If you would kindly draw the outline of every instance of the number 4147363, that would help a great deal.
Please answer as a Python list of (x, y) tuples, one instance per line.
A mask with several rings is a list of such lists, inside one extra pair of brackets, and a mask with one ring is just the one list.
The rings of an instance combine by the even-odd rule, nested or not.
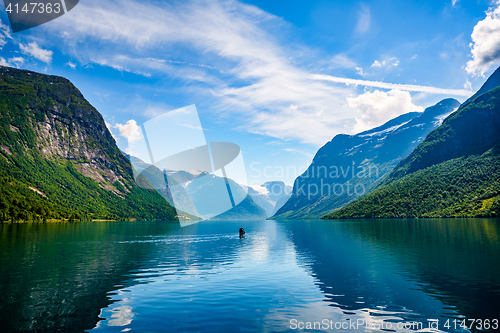
[(61, 3), (56, 2), (55, 4), (49, 3), (25, 3), (23, 7), (20, 9), (18, 4), (12, 5), (10, 2), (6, 9), (9, 14), (13, 12), (17, 14), (19, 13), (32, 14), (36, 13), (41, 14), (45, 13), (49, 14), (53, 13), (57, 14), (61, 12)]
[(454, 329), (461, 328), (469, 330), (473, 328), (481, 330), (484, 329), (488, 330), (493, 329), (495, 330), (499, 328), (499, 319), (469, 319), (459, 320), (455, 319), (450, 322), (449, 318), (444, 325), (445, 328), (449, 328), (453, 327)]

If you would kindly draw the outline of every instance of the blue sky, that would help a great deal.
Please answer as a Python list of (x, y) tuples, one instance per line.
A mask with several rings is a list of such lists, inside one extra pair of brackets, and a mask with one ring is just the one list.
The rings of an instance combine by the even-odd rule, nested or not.
[(412, 111), (421, 111), (444, 98), (453, 97), (462, 102), (476, 90), (500, 63), (500, 7), (498, 1), (333, 1), (242, 1), (81, 0), (77, 7), (60, 18), (38, 27), (15, 34), (11, 33), (4, 7), (0, 8), (0, 64), (63, 76), (70, 79), (103, 115), (120, 147), (125, 150), (136, 138), (136, 126), (161, 113), (194, 104), (197, 108), (207, 141), (227, 141), (237, 143), (242, 149), (250, 185), (257, 185), (267, 180), (283, 180), (289, 185), (307, 166), (318, 149), (338, 133), (352, 134), (377, 126), (398, 115)]

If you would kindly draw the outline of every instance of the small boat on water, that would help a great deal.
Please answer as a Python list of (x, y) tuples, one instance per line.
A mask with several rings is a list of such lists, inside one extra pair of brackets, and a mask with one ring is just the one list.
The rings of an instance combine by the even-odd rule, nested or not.
[(239, 233), (240, 237), (244, 235), (245, 233), (245, 231), (243, 227), (242, 226), (239, 230)]

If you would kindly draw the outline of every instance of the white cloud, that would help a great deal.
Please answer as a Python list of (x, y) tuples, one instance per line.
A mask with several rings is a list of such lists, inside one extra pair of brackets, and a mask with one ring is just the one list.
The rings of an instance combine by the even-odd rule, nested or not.
[(356, 67), (356, 73), (362, 76), (368, 75), (366, 74), (368, 73), (364, 73), (362, 68), (360, 67)]
[[(200, 83), (195, 87), (213, 101), (212, 109), (217, 112), (238, 113), (239, 122), (234, 125), (253, 133), (261, 133), (283, 139), (295, 139), (317, 145), (323, 144), (340, 131), (345, 131), (344, 120), (353, 116), (344, 113), (345, 96), (354, 93), (354, 89), (340, 86), (333, 89), (326, 83), (311, 79), (309, 71), (296, 64), (290, 56), (290, 50), (280, 44), (269, 30), (283, 22), (279, 19), (252, 6), (233, 1), (218, 2), (214, 1), (178, 3), (174, 6), (156, 6), (153, 2), (124, 0), (119, 2), (110, 0), (88, 5), (80, 3), (79, 10), (57, 20), (61, 31), (67, 31), (66, 40), (77, 53), (79, 40), (85, 41), (87, 47), (91, 41), (95, 48), (74, 57), (90, 55), (80, 63), (91, 62), (143, 75), (162, 74), (189, 82), (192, 90), (195, 83)], [(199, 60), (212, 59), (217, 63), (223, 62), (223, 74), (214, 68), (212, 63), (207, 64), (212, 68), (168, 62), (163, 48), (170, 50), (174, 46), (188, 49), (193, 56), (199, 55)], [(103, 49), (111, 41), (118, 43), (113, 50)], [(322, 117), (315, 116), (320, 110), (325, 110)], [(289, 110), (289, 105), (298, 105), (296, 110)], [(119, 51), (120, 45), (127, 49)]]
[(9, 61), (15, 63), (24, 63), (25, 61), (25, 59), (21, 57), (12, 57), (14, 58), (10, 58)]
[(455, 7), (455, 6), (459, 0), (452, 0), (452, 6)]
[(8, 63), (6, 59), (2, 57), (0, 57), (0, 66), (13, 67), (12, 65)]
[(74, 69), (76, 68), (76, 64), (75, 64), (70, 61), (69, 61), (66, 63), (64, 64), (67, 65), (73, 69)]
[(142, 139), (142, 132), (139, 126), (135, 120), (131, 119), (132, 120), (128, 120), (125, 124), (120, 124), (118, 123), (113, 126), (119, 130), (121, 136), (127, 139), (129, 145), (133, 145), (136, 142)]
[(425, 109), (413, 104), (410, 92), (398, 90), (392, 90), (386, 93), (375, 89), (375, 91), (362, 94), (354, 98), (347, 98), (348, 106), (359, 111), (359, 115), (356, 119), (356, 123), (353, 132), (358, 133), (380, 125), (391, 119), (404, 113), (417, 111), (421, 112)]
[(472, 92), (468, 90), (454, 89), (446, 89), (428, 86), (413, 85), (407, 84), (396, 84), (377, 81), (373, 81), (353, 79), (337, 77), (326, 75), (321, 75), (315, 74), (311, 76), (315, 79), (334, 82), (339, 83), (343, 83), (349, 85), (357, 85), (373, 87), (387, 89), (395, 89), (407, 91), (424, 92), (435, 94), (441, 94), (459, 96), (464, 96), (468, 97), (472, 95)]
[(7, 39), (12, 39), (11, 35), (10, 34), (10, 30), (8, 26), (6, 25), (0, 20), (0, 51), (3, 47), (3, 46), (7, 44)]
[(362, 34), (368, 31), (371, 25), (371, 15), (369, 6), (362, 4), (360, 10), (358, 14), (358, 20), (356, 28), (356, 32)]
[(394, 57), (390, 58), (391, 59), (381, 61), (375, 60), (371, 67), (386, 68), (397, 67), (399, 64), (399, 60), (396, 58)]
[(483, 20), (478, 22), (475, 27), (471, 36), (472, 42), (470, 45), (473, 60), (467, 62), (466, 70), (469, 74), (482, 75), (494, 64), (500, 64), (500, 0), (496, 0), (493, 5), (486, 13), (487, 17)]
[(13, 57), (6, 60), (5, 58), (1, 57), (0, 58), (0, 65), (3, 66), (14, 67), (19, 68), (19, 65), (25, 62), (25, 59), (21, 57)]
[(25, 62), (25, 59), (21, 57), (12, 57), (14, 58), (9, 58), (8, 61), (10, 64), (14, 64), (15, 66), (15, 67), (19, 68), (19, 66)]
[(24, 54), (32, 56), (37, 59), (46, 63), (50, 63), (52, 60), (53, 51), (43, 49), (35, 42), (31, 42), (26, 45), (22, 44), (18, 44), (21, 50)]
[[(230, 116), (236, 128), (285, 140), (293, 139), (315, 145), (322, 145), (338, 133), (351, 131), (357, 115), (352, 109), (350, 114), (345, 106), (345, 96), (357, 96), (358, 84), (391, 89), (397, 87), (402, 90), (426, 91), (432, 93), (447, 93), (452, 90), (347, 79), (316, 75), (309, 65), (317, 59), (314, 52), (304, 47), (292, 50), (286, 41), (279, 42), (280, 31), (288, 26), (282, 20), (255, 7), (232, 0), (223, 1), (209, 0), (177, 2), (158, 6), (156, 1), (120, 0), (102, 0), (93, 3), (80, 2), (78, 9), (56, 20), (49, 26), (63, 32), (62, 39), (67, 45), (66, 51), (81, 63), (92, 63), (146, 76), (161, 75), (187, 82), (183, 92), (188, 91), (208, 104), (210, 110)], [(339, 55), (328, 61), (318, 61), (339, 68), (357, 68), (356, 63), (344, 55)], [(370, 28), (370, 8), (363, 7), (360, 16), (360, 33)], [(150, 108), (135, 109), (150, 116), (164, 112), (162, 105), (152, 104)], [(181, 50), (186, 59), (171, 59), (172, 50)], [(332, 82), (353, 83), (352, 86), (330, 84)]]

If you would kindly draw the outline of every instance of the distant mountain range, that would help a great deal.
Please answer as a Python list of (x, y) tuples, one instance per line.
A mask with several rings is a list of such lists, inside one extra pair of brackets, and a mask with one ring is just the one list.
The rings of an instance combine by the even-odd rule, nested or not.
[(253, 201), (261, 207), (265, 209), (267, 217), (273, 216), (284, 204), (288, 200), (290, 196), (292, 191), (292, 187), (288, 185), (281, 181), (270, 181), (266, 182), (259, 187), (248, 187), (248, 194), (252, 197)]
[(440, 127), (430, 133), (426, 138), (409, 156), (402, 160), (381, 184), (371, 193), (357, 201), (326, 216), (328, 218), (416, 217), (500, 217), (500, 68), (493, 73), (480, 90), (462, 105), (459, 110), (448, 117)]
[[(267, 218), (265, 210), (254, 202), (251, 196), (249, 196), (245, 187), (228, 178), (227, 180), (230, 187), (233, 198), (239, 197), (244, 199), (234, 207), (219, 215), (215, 215), (220, 208), (218, 204), (210, 200), (210, 197), (217, 201), (220, 196), (227, 195), (224, 187), (224, 193), (218, 193), (221, 182), (223, 178), (211, 173), (195, 171), (184, 171), (164, 170), (165, 173), (169, 179), (169, 184), (175, 183), (182, 184), (181, 187), (175, 186), (176, 192), (176, 207), (187, 211), (204, 219), (216, 219), (235, 220), (254, 219), (261, 220)], [(186, 199), (181, 202), (177, 199), (180, 191), (184, 191)]]
[(295, 180), (292, 194), (289, 200), (278, 210), (273, 218), (284, 219), (319, 218), (333, 211), (366, 194), (380, 182), (398, 163), (402, 159), (407, 156), (424, 140), (428, 133), (440, 126), (443, 120), (461, 105), (456, 99), (445, 99), (433, 106), (426, 109), (423, 113), (413, 112), (401, 115), (376, 128), (354, 135), (341, 134), (336, 136), (329, 142), (319, 149), (308, 169)]
[[(229, 178), (228, 180), (233, 196), (246, 196), (242, 202), (226, 212), (211, 219), (228, 219), (232, 220), (247, 219), (251, 219), (256, 220), (265, 219), (273, 215), (279, 205), (285, 202), (291, 194), (291, 187), (286, 185), (280, 181), (266, 182), (261, 186), (256, 188), (237, 183)], [(213, 215), (213, 206), (210, 202), (206, 202), (206, 197), (215, 191), (221, 177), (212, 174), (192, 170), (188, 171), (168, 170), (163, 171), (171, 183), (184, 184), (181, 188), (176, 187), (177, 191), (176, 196), (178, 208), (197, 216), (204, 218)], [(174, 202), (166, 195), (167, 200), (174, 206)], [(196, 178), (197, 182), (193, 182)]]
[(32, 221), (96, 219), (126, 219), (171, 220), (176, 219), (176, 210), (155, 191), (136, 184), (130, 162), (119, 150), (101, 115), (67, 79), (6, 67), (0, 67), (0, 221)]
[(271, 216), (275, 209), (276, 202), (283, 198), (288, 199), (292, 187), (286, 185), (282, 182), (267, 182), (256, 190), (251, 187), (237, 183), (228, 177), (228, 181), (233, 197), (243, 198), (239, 204), (223, 213), (216, 215), (220, 208), (217, 202), (211, 201), (211, 197), (217, 201), (218, 197), (226, 195), (226, 188), (224, 187), (224, 193), (219, 193), (223, 178), (211, 173), (194, 170), (161, 170), (154, 166), (146, 163), (136, 157), (123, 153), (127, 158), (131, 159), (135, 172), (140, 173), (171, 205), (184, 212), (206, 219), (249, 220), (262, 220)]

